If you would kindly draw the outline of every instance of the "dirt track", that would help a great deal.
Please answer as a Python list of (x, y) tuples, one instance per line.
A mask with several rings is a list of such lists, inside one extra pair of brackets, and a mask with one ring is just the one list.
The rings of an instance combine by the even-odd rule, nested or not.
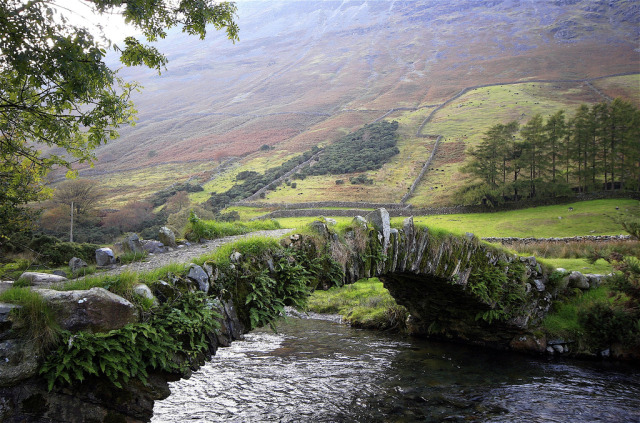
[(113, 275), (121, 273), (125, 271), (138, 272), (147, 272), (164, 266), (173, 263), (190, 263), (194, 259), (212, 251), (223, 245), (236, 241), (240, 239), (255, 236), (262, 236), (278, 238), (294, 230), (295, 229), (278, 229), (253, 232), (245, 235), (230, 236), (208, 241), (204, 243), (192, 244), (166, 253), (150, 255), (146, 261), (133, 263), (115, 268), (102, 273), (102, 275)]

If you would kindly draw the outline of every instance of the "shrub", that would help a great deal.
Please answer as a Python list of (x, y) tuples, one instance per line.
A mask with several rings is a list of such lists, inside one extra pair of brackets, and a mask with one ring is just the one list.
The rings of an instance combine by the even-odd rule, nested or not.
[(615, 343), (620, 343), (624, 345), (634, 345), (638, 340), (638, 335), (640, 328), (637, 327), (638, 318), (637, 314), (625, 308), (621, 302), (615, 301), (612, 303), (607, 301), (603, 301), (592, 303), (588, 308), (578, 311), (578, 321), (583, 329), (589, 345), (599, 350), (605, 349)]
[(77, 243), (63, 242), (54, 237), (46, 235), (41, 235), (33, 239), (30, 246), (38, 255), (38, 261), (42, 263), (57, 266), (68, 264), (72, 257), (77, 257), (89, 263), (95, 262), (95, 250), (101, 247), (99, 245), (87, 243)]

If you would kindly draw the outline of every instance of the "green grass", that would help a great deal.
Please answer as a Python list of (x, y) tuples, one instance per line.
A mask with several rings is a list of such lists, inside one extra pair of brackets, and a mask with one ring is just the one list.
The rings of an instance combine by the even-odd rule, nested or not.
[(16, 317), (13, 329), (22, 332), (26, 332), (28, 337), (34, 344), (35, 348), (41, 350), (45, 350), (56, 343), (60, 334), (60, 329), (55, 320), (55, 316), (41, 296), (36, 292), (27, 287), (15, 287), (0, 294), (0, 302), (15, 304), (22, 307), (12, 311), (12, 315)]
[[(479, 237), (533, 237), (542, 238), (596, 235), (612, 235), (625, 234), (624, 230), (614, 219), (618, 212), (615, 207), (619, 207), (620, 211), (631, 210), (640, 210), (640, 201), (625, 199), (608, 199), (579, 202), (564, 205), (542, 206), (519, 210), (490, 213), (414, 216), (414, 222), (438, 230), (448, 231), (460, 235), (470, 232)], [(320, 217), (296, 217), (292, 218), (275, 218), (282, 228), (301, 228)], [(335, 219), (338, 223), (338, 227), (349, 224), (353, 218), (331, 216), (331, 209), (327, 209), (325, 216)], [(400, 228), (405, 217), (391, 218), (392, 226)], [(574, 211), (569, 211), (568, 207), (573, 207)]]
[(589, 263), (587, 259), (573, 259), (551, 258), (547, 258), (541, 261), (555, 268), (563, 268), (569, 271), (578, 271), (584, 274), (590, 273), (595, 274), (608, 274), (612, 272), (612, 265), (603, 259), (599, 259), (593, 264)]
[(407, 313), (405, 308), (398, 305), (388, 291), (377, 278), (370, 278), (361, 280), (353, 284), (332, 288), (327, 291), (316, 291), (311, 294), (308, 304), (309, 310), (314, 312), (339, 314), (343, 316), (344, 320), (354, 326), (379, 329), (388, 329), (403, 326)]
[(240, 235), (260, 230), (269, 230), (280, 229), (281, 225), (276, 220), (259, 220), (244, 222), (239, 221), (233, 222), (224, 222), (212, 220), (202, 220), (198, 219), (189, 223), (185, 232), (185, 237), (190, 240), (197, 241), (201, 239), (213, 239), (235, 235)]
[(193, 260), (193, 262), (200, 265), (208, 261), (213, 261), (219, 264), (228, 263), (230, 255), (235, 252), (245, 255), (260, 257), (264, 251), (281, 249), (278, 239), (267, 237), (253, 236), (255, 237), (244, 238), (232, 243), (223, 245), (211, 252), (203, 255)]
[(143, 261), (148, 255), (149, 254), (145, 251), (141, 252), (131, 252), (123, 253), (123, 254), (119, 256), (120, 263), (125, 264), (133, 263), (134, 262)]
[[(286, 228), (302, 228), (312, 222), (320, 219), (320, 217), (295, 217), (291, 218), (280, 218), (274, 219), (279, 223), (281, 227)], [(338, 222), (337, 226), (343, 225), (347, 225), (354, 219), (349, 217), (339, 217), (331, 216), (331, 211), (327, 210), (325, 217), (330, 217)]]
[(577, 339), (582, 335), (583, 330), (578, 321), (578, 313), (595, 302), (602, 301), (610, 301), (609, 293), (611, 292), (607, 286), (602, 286), (588, 291), (580, 292), (575, 296), (562, 302), (556, 302), (553, 309), (545, 318), (542, 323), (542, 328), (550, 338), (560, 337), (567, 339)]
[[(457, 234), (471, 232), (480, 237), (566, 237), (592, 235), (613, 235), (625, 233), (621, 226), (613, 220), (617, 213), (615, 206), (619, 207), (621, 212), (627, 209), (638, 208), (640, 203), (636, 200), (622, 199), (608, 199), (606, 200), (596, 200), (560, 205), (535, 207), (521, 210), (487, 213), (421, 216), (414, 218), (415, 222), (434, 227), (442, 228)], [(402, 218), (393, 218), (394, 222), (402, 221)], [(573, 211), (569, 211), (568, 207), (573, 207)]]

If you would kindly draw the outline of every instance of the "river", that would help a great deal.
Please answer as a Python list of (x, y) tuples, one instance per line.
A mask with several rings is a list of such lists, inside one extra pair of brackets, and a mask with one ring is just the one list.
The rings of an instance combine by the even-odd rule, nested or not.
[(278, 324), (278, 334), (264, 328), (245, 335), (247, 340), (234, 342), (231, 347), (219, 349), (216, 356), (191, 377), (171, 384), (172, 396), (155, 404), (153, 422), (442, 422), (640, 422), (640, 368), (600, 363), (538, 358), (351, 328), (328, 320), (290, 318)]

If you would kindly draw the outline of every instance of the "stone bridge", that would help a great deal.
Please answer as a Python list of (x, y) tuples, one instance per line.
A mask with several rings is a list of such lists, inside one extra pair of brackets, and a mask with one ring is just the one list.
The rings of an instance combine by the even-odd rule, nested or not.
[[(328, 253), (342, 268), (346, 284), (367, 277), (378, 276), (400, 304), (406, 306), (410, 313), (408, 325), (411, 334), (432, 336), (502, 349), (542, 350), (546, 347), (531, 332), (548, 311), (553, 297), (564, 281), (552, 282), (551, 271), (531, 257), (518, 257), (481, 241), (471, 234), (459, 237), (415, 225), (412, 218), (407, 218), (401, 228), (391, 228), (387, 211), (380, 208), (365, 218), (356, 217), (350, 226), (338, 234), (322, 221), (313, 222), (311, 235), (287, 235), (277, 248), (292, 247), (313, 258)], [(46, 381), (36, 373), (41, 359), (29, 347), (33, 341), (12, 328), (11, 307), (0, 305), (0, 421), (13, 422), (67, 421), (128, 422), (148, 421), (152, 414), (154, 401), (169, 396), (167, 381), (189, 377), (189, 373), (169, 373), (150, 369), (147, 384), (132, 379), (118, 389), (106, 378), (98, 375), (77, 383), (48, 389)], [(201, 266), (192, 265), (187, 274), (155, 283), (155, 295), (161, 298), (161, 290), (187, 286), (192, 291), (202, 290), (211, 295), (220, 279), (236, 273), (229, 287), (245, 283), (244, 294), (239, 290), (223, 301), (211, 301), (219, 307), (221, 328), (207, 335), (207, 350), (189, 362), (194, 371), (220, 347), (240, 338), (249, 324), (249, 297), (251, 293), (246, 275), (237, 276), (237, 270), (250, 265), (263, 274), (274, 273), (274, 263), (282, 257), (234, 252), (226, 269), (208, 261)], [(83, 299), (71, 302), (79, 314), (104, 314), (98, 305), (89, 307), (87, 300), (93, 290), (101, 290), (103, 296), (116, 296), (100, 287), (87, 291), (68, 291), (64, 296)], [(57, 299), (61, 294), (44, 293), (43, 298), (52, 295)], [(118, 305), (128, 302), (119, 296)]]
[[(410, 312), (408, 327), (411, 334), (432, 336), (503, 349), (520, 349), (523, 341), (532, 339), (528, 331), (539, 323), (548, 311), (557, 290), (567, 286), (568, 278), (549, 279), (553, 271), (530, 257), (519, 257), (483, 242), (471, 234), (460, 237), (416, 226), (411, 217), (405, 219), (402, 228), (391, 228), (388, 215), (384, 209), (380, 209), (363, 218), (355, 218), (353, 227), (344, 234), (344, 241), (339, 240), (320, 224), (315, 227), (328, 238), (332, 251), (340, 251), (340, 244), (349, 246), (347, 258), (342, 260), (346, 282), (353, 282), (361, 278), (378, 276), (399, 304), (404, 305)], [(534, 345), (526, 345), (530, 349), (545, 348), (534, 341)]]

